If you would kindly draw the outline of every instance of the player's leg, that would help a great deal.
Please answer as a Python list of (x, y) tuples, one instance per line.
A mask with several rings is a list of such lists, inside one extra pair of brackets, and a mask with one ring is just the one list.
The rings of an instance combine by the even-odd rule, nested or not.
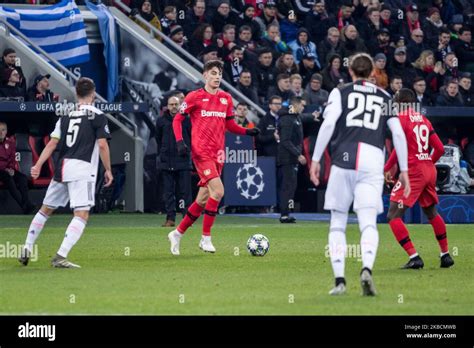
[(163, 198), (165, 206), (166, 214), (166, 222), (161, 227), (173, 227), (175, 222), (176, 212), (176, 204), (175, 193), (176, 191), (175, 172), (166, 170), (162, 170), (163, 186)]
[(66, 230), (64, 238), (62, 243), (51, 263), (53, 267), (62, 268), (80, 268), (80, 266), (69, 261), (67, 259), (68, 254), (81, 237), (87, 224), (89, 217), (89, 209), (95, 205), (95, 182), (84, 180), (79, 180), (66, 183), (70, 200), (70, 206), (74, 211), (74, 215)]
[(336, 166), (332, 166), (326, 191), (324, 209), (331, 210), (331, 217), (329, 233), (328, 237), (329, 251), (332, 267), (335, 278), (335, 287), (328, 293), (331, 295), (340, 295), (346, 293), (345, 266), (346, 242), (346, 237), (345, 233), (346, 229), (348, 213), (351, 204), (353, 200), (353, 196), (355, 180), (355, 170), (342, 169)]
[(218, 207), (220, 202), (224, 195), (224, 186), (220, 177), (216, 177), (208, 181), (209, 197), (205, 206), (204, 213), (203, 223), (202, 238), (200, 242), (199, 247), (203, 250), (207, 252), (216, 252), (215, 248), (212, 244), (211, 239), (211, 230), (218, 212)]
[(25, 242), (25, 246), (19, 259), (20, 264), (27, 265), (35, 243), (48, 219), (53, 213), (57, 207), (65, 206), (69, 200), (67, 186), (63, 183), (52, 180), (48, 188), (41, 208), (35, 215), (29, 227)]
[(330, 226), (328, 240), (329, 253), (332, 267), (335, 279), (335, 287), (328, 293), (331, 295), (341, 295), (346, 292), (345, 267), (345, 256), (347, 247), (346, 244), (346, 229), (348, 216), (348, 212), (343, 212), (332, 209), (331, 214)]
[(292, 164), (283, 165), (279, 168), (281, 168), (282, 178), (282, 182), (280, 198), (280, 215), (281, 213), (280, 222), (283, 223), (293, 223), (296, 221), (294, 217), (289, 216), (290, 211), (290, 207), (293, 201), (295, 192), (297, 187), (297, 177), (298, 165)]
[(172, 231), (168, 234), (168, 238), (171, 244), (170, 250), (173, 255), (179, 255), (180, 253), (179, 249), (180, 241), (182, 237), (189, 227), (191, 227), (196, 220), (198, 219), (205, 207), (209, 197), (209, 191), (207, 187), (200, 187), (195, 201), (188, 208), (185, 216), (176, 229)]
[(435, 204), (427, 207), (422, 207), (423, 211), (431, 224), (440, 248), (440, 255), (441, 261), (440, 268), (448, 268), (454, 265), (454, 261), (449, 253), (448, 242), (446, 229), (446, 225), (443, 218), (438, 213)]

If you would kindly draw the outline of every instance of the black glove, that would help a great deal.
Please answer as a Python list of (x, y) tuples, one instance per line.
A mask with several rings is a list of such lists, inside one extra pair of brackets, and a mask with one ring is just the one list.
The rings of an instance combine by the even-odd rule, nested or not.
[(248, 128), (250, 129), (246, 129), (246, 135), (253, 136), (257, 136), (260, 132), (259, 128)]
[(130, 17), (135, 17), (139, 14), (139, 10), (137, 8), (133, 8), (130, 13)]
[(176, 147), (177, 145), (177, 150), (178, 154), (180, 157), (184, 157), (186, 156), (188, 152), (188, 148), (186, 144), (185, 144), (183, 140), (181, 140), (177, 142)]

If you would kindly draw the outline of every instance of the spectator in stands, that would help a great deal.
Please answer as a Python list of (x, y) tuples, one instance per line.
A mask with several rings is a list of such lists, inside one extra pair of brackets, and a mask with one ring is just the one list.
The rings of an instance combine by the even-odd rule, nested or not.
[(193, 32), (189, 41), (189, 45), (190, 53), (194, 56), (199, 56), (204, 49), (209, 46), (213, 44), (213, 40), (212, 42), (214, 32), (212, 27), (213, 26), (207, 23), (202, 23)]
[[(136, 8), (132, 9), (130, 13), (130, 17), (140, 26), (146, 31), (151, 32), (151, 30), (135, 16), (139, 15), (145, 20), (152, 26), (158, 30), (163, 32), (160, 21), (156, 13), (152, 11), (152, 5), (149, 0), (145, 0), (140, 7), (140, 9)], [(153, 36), (160, 41), (163, 39), (157, 34)]]
[[(11, 68), (16, 70), (19, 74), (19, 79), (18, 86), (24, 91), (26, 91), (26, 79), (22, 70), (20, 62), (20, 58), (18, 58), (14, 49), (10, 48), (7, 48), (3, 51), (2, 60), (0, 63), (0, 73), (4, 74), (3, 73), (7, 68)], [(2, 80), (0, 86), (5, 85), (3, 84), (7, 83)]]
[(259, 156), (270, 156), (277, 157), (278, 143), (280, 139), (277, 130), (279, 118), (279, 112), (282, 107), (282, 101), (281, 97), (277, 96), (271, 96), (269, 99), (269, 111), (263, 116), (258, 125), (261, 132), (257, 137), (257, 150)]
[(313, 42), (309, 41), (309, 31), (305, 28), (300, 28), (297, 34), (297, 39), (293, 41), (288, 43), (288, 45), (291, 49), (296, 64), (299, 64), (301, 61), (303, 56), (307, 54), (312, 54), (316, 58), (316, 62), (319, 68), (321, 68), (319, 60), (317, 55), (316, 46)]
[(185, 16), (185, 20), (182, 24), (185, 32), (186, 37), (191, 37), (197, 27), (205, 23), (206, 23), (206, 14), (205, 16), (206, 8), (206, 4), (204, 0), (194, 0), (192, 8), (187, 11)]
[(309, 82), (314, 73), (316, 73), (320, 71), (320, 67), (316, 64), (316, 57), (310, 53), (303, 56), (298, 68), (299, 68), (299, 72), (303, 79), (303, 86), (306, 86)]
[(356, 23), (353, 17), (352, 16), (354, 9), (352, 5), (348, 3), (344, 3), (341, 7), (337, 14), (336, 18), (337, 28), (340, 32), (344, 28), (350, 25), (355, 25)]
[(414, 29), (419, 29), (421, 28), (421, 24), (419, 18), (419, 13), (418, 8), (416, 4), (412, 4), (406, 7), (406, 15), (403, 21), (402, 22), (401, 34), (406, 38), (412, 37), (411, 36), (411, 35)]
[[(269, 32), (269, 25), (273, 24), (279, 29), (279, 23), (277, 17), (277, 12), (276, 3), (272, 0), (268, 0), (265, 4), (262, 12), (259, 16), (254, 18), (254, 21), (259, 25), (261, 34), (266, 32), (265, 31)], [(279, 31), (277, 36), (281, 37)]]
[(450, 33), (452, 41), (453, 42), (459, 38), (459, 31), (464, 25), (464, 20), (462, 15), (461, 14), (452, 16), (452, 18), (447, 28), (450, 30)]
[(256, 59), (257, 42), (253, 40), (252, 35), (252, 31), (251, 27), (247, 25), (244, 25), (239, 28), (239, 34), (236, 43), (240, 46), (244, 48), (244, 54), (250, 54)]
[(236, 87), (238, 83), (240, 75), (244, 69), (244, 62), (243, 64), (244, 55), (242, 47), (236, 45), (230, 50), (229, 60), (225, 61), (224, 65), (224, 69), (223, 73), (226, 80)]
[(452, 78), (448, 80), (446, 85), (440, 88), (440, 93), (436, 100), (436, 106), (457, 107), (464, 106), (463, 102), (462, 97), (459, 92), (458, 79)]
[[(334, 25), (333, 20), (328, 14), (325, 8), (324, 0), (315, 0), (312, 6), (312, 10), (306, 15), (305, 20), (305, 28), (307, 28), (309, 32), (310, 40), (314, 42), (327, 34), (329, 28)], [(321, 63), (325, 63), (322, 60)]]
[[(161, 172), (162, 176), (163, 198), (165, 204), (166, 214), (166, 222), (161, 226), (166, 227), (171, 227), (175, 225), (176, 211), (176, 203), (178, 198), (183, 200), (184, 206), (187, 210), (192, 201), (191, 176), (192, 165), (189, 151), (183, 156), (179, 156), (176, 146), (176, 141), (172, 127), (173, 119), (179, 110), (180, 102), (177, 97), (173, 96), (168, 99), (167, 106), (167, 110), (162, 117), (158, 118), (156, 126), (156, 139), (159, 149), (158, 168)], [(190, 150), (191, 125), (188, 117), (183, 122), (183, 141)], [(179, 194), (177, 198), (175, 193), (177, 190)]]
[(272, 50), (273, 58), (276, 59), (283, 53), (288, 52), (288, 47), (286, 43), (282, 41), (278, 24), (270, 24), (267, 29), (265, 33), (259, 43), (259, 45), (270, 48)]
[(267, 93), (271, 86), (275, 85), (276, 79), (277, 74), (276, 69), (273, 64), (273, 56), (271, 48), (263, 48), (258, 51), (258, 62), (256, 68), (256, 84), (258, 87), (258, 95), (262, 104), (264, 99), (266, 99)]
[(8, 129), (6, 123), (0, 121), (0, 181), (4, 184), (11, 195), (21, 208), (25, 214), (31, 213), (35, 208), (29, 199), (28, 190), (28, 181), (27, 176), (17, 170), (18, 166), (16, 160), (16, 147), (15, 140), (6, 137)]
[(309, 85), (308, 83), (305, 90), (306, 94), (305, 99), (307, 105), (317, 104), (315, 105), (325, 106), (327, 102), (329, 93), (326, 90), (322, 89), (323, 78), (320, 73), (316, 73), (312, 75)]
[(413, 90), (415, 93), (417, 101), (422, 106), (433, 106), (433, 102), (432, 97), (431, 95), (427, 93), (426, 88), (427, 84), (423, 77), (419, 76), (416, 76), (413, 82)]
[[(421, 76), (429, 83), (431, 83), (431, 81), (435, 76), (435, 60), (434, 53), (430, 50), (424, 50), (412, 65), (415, 69), (416, 75)], [(436, 85), (432, 90), (437, 91)]]
[(185, 37), (184, 36), (184, 32), (183, 28), (179, 25), (174, 25), (174, 26), (170, 28), (170, 32), (169, 36), (172, 41), (186, 51), (189, 51), (188, 45)]
[(213, 45), (212, 45), (205, 47), (198, 58), (205, 64), (206, 63), (211, 60), (217, 60), (217, 59), (221, 60), (221, 59), (218, 55), (218, 50), (217, 46)]
[(399, 75), (395, 75), (390, 78), (390, 82), (389, 89), (387, 89), (387, 92), (393, 96), (394, 96), (396, 92), (403, 88), (403, 84), (402, 77), (398, 76)]
[(414, 29), (411, 34), (411, 39), (407, 46), (407, 58), (409, 62), (413, 62), (419, 58), (421, 53), (429, 48), (428, 47), (428, 46), (424, 44), (423, 39), (424, 38), (424, 34), (422, 30), (420, 29)]
[(307, 98), (302, 84), (303, 80), (300, 74), (295, 73), (290, 76), (290, 83), (291, 89), (295, 96), (302, 97), (303, 99)]
[(231, 11), (230, 4), (229, 0), (222, 0), (217, 8), (216, 12), (214, 14), (211, 18), (210, 22), (213, 26), (216, 33), (220, 33), (224, 31), (224, 27), (227, 25), (234, 25), (234, 29), (239, 24), (239, 20), (238, 16), (235, 12)]
[(389, 81), (387, 73), (385, 69), (387, 58), (385, 54), (383, 53), (378, 53), (374, 58), (374, 67), (373, 76), (375, 79), (375, 84), (380, 87), (384, 89), (388, 88), (389, 82)]
[(258, 105), (259, 104), (258, 95), (256, 87), (252, 85), (252, 74), (250, 70), (245, 69), (241, 72), (237, 85), (237, 90), (238, 90), (253, 102)]
[(282, 97), (282, 106), (288, 107), (290, 99), (295, 94), (291, 90), (290, 79), (290, 75), (283, 73), (278, 75), (276, 79), (277, 85), (275, 86), (271, 86), (268, 91), (268, 98), (275, 95)]
[(295, 218), (289, 216), (291, 207), (291, 203), (294, 197), (297, 185), (297, 174), (299, 164), (306, 165), (306, 159), (303, 153), (303, 128), (300, 115), (303, 111), (304, 107), (304, 99), (294, 96), (291, 100), (289, 107), (284, 109), (280, 110), (280, 116), (278, 124), (278, 133), (281, 141), (278, 143), (277, 162), (277, 174), (281, 179), (280, 196), (280, 223), (295, 223)]
[(411, 86), (414, 78), (416, 76), (416, 72), (411, 63), (407, 61), (406, 47), (400, 47), (394, 50), (394, 59), (388, 67), (388, 73), (390, 77), (396, 75), (401, 77), (404, 85)]
[[(240, 19), (238, 26), (241, 28), (244, 26), (246, 26), (250, 27), (251, 31), (251, 40), (256, 41), (260, 39), (262, 33), (260, 26), (254, 19), (254, 18), (256, 11), (252, 4), (245, 4), (242, 12), (239, 17)], [(240, 34), (240, 29), (239, 32)]]
[(459, 73), (458, 68), (458, 59), (455, 53), (451, 52), (446, 55), (444, 61), (444, 67), (445, 71), (444, 78), (452, 77), (457, 78)]
[(369, 8), (367, 11), (367, 15), (366, 19), (362, 19), (359, 27), (360, 37), (366, 42), (370, 42), (375, 40), (377, 34), (384, 26), (380, 16), (380, 12), (378, 8)]
[(472, 38), (471, 28), (465, 26), (460, 29), (459, 34), (459, 39), (455, 43), (455, 53), (459, 60), (459, 70), (464, 71), (474, 72), (474, 47), (471, 42)]
[(434, 48), (437, 45), (440, 33), (444, 26), (443, 22), (440, 15), (439, 9), (435, 7), (428, 8), (427, 16), (423, 24), (423, 31), (425, 34), (425, 41), (429, 46)]
[(322, 70), (321, 74), (323, 78), (323, 83), (322, 88), (326, 90), (330, 93), (332, 89), (345, 83), (349, 82), (349, 77), (342, 68), (342, 60), (341, 56), (337, 55), (332, 55), (334, 56), (330, 57), (328, 65)]
[[(169, 36), (171, 31), (171, 28), (177, 25), (177, 10), (175, 6), (166, 6), (164, 9), (163, 16), (160, 21), (161, 23), (162, 31), (164, 34)], [(151, 10), (151, 5), (150, 8)]]
[(385, 4), (381, 6), (380, 15), (383, 26), (388, 29), (391, 35), (399, 35), (401, 30), (400, 25), (401, 27), (401, 22), (396, 17), (392, 18), (392, 11), (390, 7)]
[(335, 26), (328, 29), (326, 38), (319, 43), (317, 47), (318, 47), (318, 52), (321, 65), (324, 67), (327, 65), (329, 58), (336, 54), (341, 55), (341, 50), (342, 50), (339, 30)]
[(358, 31), (354, 25), (348, 25), (342, 29), (341, 34), (341, 38), (342, 42), (341, 47), (341, 55), (343, 58), (347, 58), (357, 53), (364, 52), (368, 52), (367, 48), (364, 43), (359, 37)]
[(459, 87), (459, 91), (463, 99), (464, 106), (473, 107), (474, 105), (474, 94), (472, 88), (472, 83), (471, 74), (467, 72), (468, 73), (465, 73), (461, 74), (460, 78)]
[(3, 73), (3, 87), (0, 88), (0, 97), (4, 98), (15, 99), (19, 101), (24, 101), (26, 95), (23, 89), (19, 87), (20, 83), (20, 74), (16, 69), (12, 68), (6, 68)]
[(283, 53), (277, 60), (276, 63), (276, 67), (278, 74), (282, 74), (285, 73), (290, 75), (293, 74), (298, 73), (298, 67), (295, 62), (292, 53), (288, 52), (285, 52), (287, 53)]
[(438, 41), (436, 46), (435, 44), (436, 49), (436, 53), (435, 53), (437, 62), (438, 61), (444, 61), (445, 57), (449, 53), (455, 52), (454, 51), (450, 43), (451, 35), (450, 31), (446, 28), (442, 28), (438, 36)]
[(452, 0), (433, 0), (434, 7), (438, 8), (440, 12), (441, 17), (444, 23), (449, 23), (452, 19), (454, 20), (455, 9), (451, 1)]
[(50, 73), (45, 75), (38, 75), (34, 80), (33, 84), (29, 90), (27, 94), (27, 101), (52, 102), (58, 102), (59, 96), (54, 94), (49, 88), (49, 78), (51, 77)]
[[(285, 17), (280, 20), (280, 32), (282, 36), (282, 40), (287, 43), (294, 41), (297, 39), (298, 32), (300, 29), (300, 25), (298, 21), (297, 15), (293, 12), (289, 16)], [(279, 2), (282, 3), (284, 2)]]
[(405, 36), (401, 35), (397, 35), (393, 36), (392, 34), (392, 42), (391, 44), (394, 49), (401, 47), (406, 47), (406, 41)]
[(249, 113), (248, 104), (247, 104), (243, 102), (239, 102), (236, 107), (235, 112), (235, 122), (239, 125), (245, 128), (254, 128), (255, 124), (247, 119), (248, 113)]
[(387, 57), (392, 57), (395, 49), (390, 45), (390, 31), (386, 28), (382, 28), (376, 32), (376, 38), (369, 41), (367, 46), (370, 53), (373, 57), (379, 53), (383, 53)]
[(236, 37), (236, 29), (235, 25), (229, 24), (224, 26), (222, 33), (216, 35), (216, 39), (217, 45), (219, 49), (218, 55), (223, 58), (224, 61), (228, 60), (232, 48), (237, 45), (235, 41)]

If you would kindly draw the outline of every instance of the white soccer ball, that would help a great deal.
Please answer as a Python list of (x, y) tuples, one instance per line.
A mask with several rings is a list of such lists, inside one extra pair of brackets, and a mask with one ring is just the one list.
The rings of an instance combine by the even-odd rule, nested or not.
[(262, 194), (265, 185), (263, 179), (263, 171), (257, 166), (250, 164), (245, 164), (237, 171), (236, 178), (236, 184), (239, 191), (241, 195), (247, 199), (253, 200), (258, 198)]
[(268, 252), (270, 244), (269, 239), (265, 236), (261, 234), (255, 234), (248, 239), (247, 244), (247, 248), (250, 254), (254, 256), (263, 256)]

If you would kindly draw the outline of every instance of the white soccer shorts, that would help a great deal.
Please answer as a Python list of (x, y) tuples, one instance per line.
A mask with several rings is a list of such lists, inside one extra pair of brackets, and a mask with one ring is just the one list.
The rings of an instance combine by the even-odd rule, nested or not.
[(65, 207), (70, 200), (70, 205), (71, 209), (75, 209), (82, 208), (79, 210), (88, 210), (95, 205), (95, 182), (91, 181), (83, 180), (67, 182), (59, 182), (52, 180), (49, 186), (42, 204), (52, 208)]
[(378, 214), (383, 213), (383, 202), (382, 198), (384, 178), (382, 173), (378, 174), (367, 172), (358, 171), (350, 169), (345, 169), (332, 165), (325, 195), (325, 200), (324, 209), (329, 210), (336, 210), (342, 212), (348, 212), (350, 208), (351, 203), (354, 202), (354, 211), (363, 208), (375, 208)]

